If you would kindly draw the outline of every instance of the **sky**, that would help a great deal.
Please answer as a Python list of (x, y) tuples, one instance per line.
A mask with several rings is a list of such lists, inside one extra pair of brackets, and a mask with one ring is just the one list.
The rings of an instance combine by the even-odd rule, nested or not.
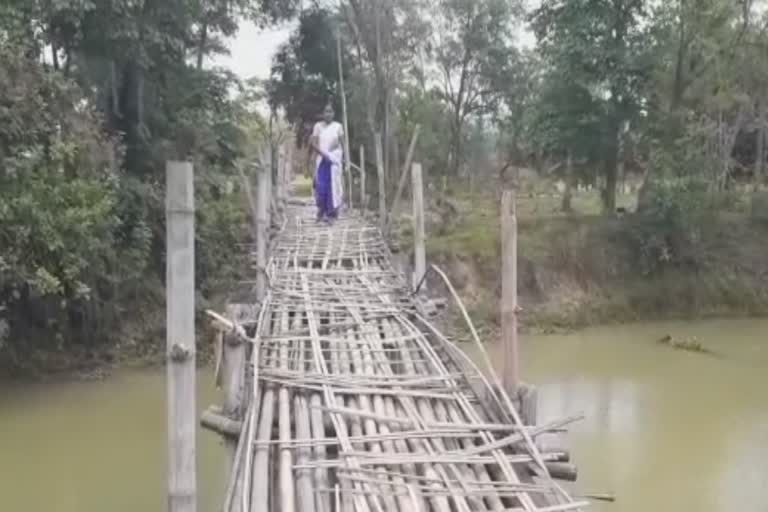
[(213, 60), (214, 65), (228, 68), (238, 75), (242, 80), (254, 77), (265, 79), (269, 77), (272, 58), (281, 44), (288, 40), (295, 23), (289, 23), (275, 28), (261, 29), (250, 22), (242, 21), (237, 35), (229, 41), (230, 55), (220, 56)]
[[(256, 78), (265, 79), (269, 77), (272, 58), (281, 44), (287, 41), (291, 32), (295, 28), (297, 21), (290, 22), (277, 27), (262, 29), (247, 21), (241, 21), (237, 35), (228, 42), (230, 55), (219, 56), (212, 61), (214, 65), (228, 68), (238, 75), (241, 79)], [(535, 42), (533, 35), (526, 30), (520, 30), (518, 42), (523, 46), (531, 47)], [(538, 0), (528, 0), (528, 6), (538, 4)]]

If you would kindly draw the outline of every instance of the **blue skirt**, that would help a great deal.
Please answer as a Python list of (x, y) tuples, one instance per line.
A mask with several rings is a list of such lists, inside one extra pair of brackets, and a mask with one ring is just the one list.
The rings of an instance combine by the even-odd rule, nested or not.
[(315, 197), (318, 210), (318, 218), (336, 218), (337, 212), (334, 206), (332, 180), (332, 164), (330, 160), (323, 158), (317, 168), (315, 180)]

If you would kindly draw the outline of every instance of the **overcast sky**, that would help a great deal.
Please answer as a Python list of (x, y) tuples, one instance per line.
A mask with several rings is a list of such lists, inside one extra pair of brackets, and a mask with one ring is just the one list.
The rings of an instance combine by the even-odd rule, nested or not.
[[(255, 77), (262, 79), (268, 78), (271, 66), (271, 61), (279, 46), (289, 38), (291, 31), (296, 25), (296, 21), (274, 28), (262, 29), (258, 28), (251, 22), (241, 21), (239, 31), (236, 36), (229, 41), (230, 55), (217, 57), (213, 62), (215, 65), (229, 68), (243, 79)], [(524, 30), (519, 33), (519, 42), (524, 46), (532, 47), (535, 41), (531, 33)], [(537, 4), (539, 0), (528, 0), (528, 5)]]
[(215, 65), (229, 68), (241, 78), (246, 79), (254, 77), (264, 79), (269, 77), (272, 58), (279, 46), (289, 38), (293, 24), (287, 24), (280, 27), (267, 29), (260, 29), (250, 22), (241, 21), (238, 35), (229, 42), (230, 55), (217, 57), (214, 61)]

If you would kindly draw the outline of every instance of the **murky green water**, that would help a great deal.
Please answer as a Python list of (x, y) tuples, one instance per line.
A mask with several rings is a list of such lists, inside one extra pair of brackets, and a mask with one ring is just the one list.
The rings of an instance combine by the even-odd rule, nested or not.
[[(0, 511), (95, 512), (150, 512), (166, 510), (166, 446), (165, 377), (161, 370), (120, 373), (101, 382), (2, 386), (0, 390)], [(200, 467), (199, 474), (200, 512), (218, 510), (217, 503), (223, 487), (223, 452), (215, 435), (201, 431), (198, 444)], [(199, 408), (213, 404), (215, 393), (207, 371), (198, 378)]]
[[(540, 417), (543, 421), (581, 412), (588, 418), (573, 427), (567, 439), (581, 474), (576, 488), (585, 492), (614, 492), (619, 500), (615, 504), (596, 505), (592, 510), (622, 512), (696, 512), (768, 511), (768, 319), (654, 324), (590, 329), (570, 336), (543, 336), (523, 340), (524, 378), (540, 386)], [(3, 386), (0, 390), (0, 509), (57, 512), (145, 512), (165, 510), (165, 381), (163, 372), (125, 372), (102, 382)], [(200, 512), (216, 511), (223, 486), (223, 452), (215, 435), (203, 431), (199, 438)], [(681, 337), (693, 336), (723, 357), (676, 351), (654, 342), (665, 334)], [(200, 408), (216, 401), (209, 373), (202, 373), (199, 380)]]
[[(580, 473), (576, 488), (584, 492), (612, 492), (617, 496), (617, 503), (596, 505), (593, 510), (623, 512), (699, 512), (768, 511), (768, 320), (721, 320), (692, 323), (663, 323), (589, 329), (569, 336), (540, 336), (522, 341), (523, 378), (540, 388), (539, 419), (545, 421), (583, 412), (587, 419), (572, 426), (567, 439)], [(718, 357), (676, 350), (654, 342), (668, 333), (679, 338), (694, 336), (707, 348), (717, 352)]]

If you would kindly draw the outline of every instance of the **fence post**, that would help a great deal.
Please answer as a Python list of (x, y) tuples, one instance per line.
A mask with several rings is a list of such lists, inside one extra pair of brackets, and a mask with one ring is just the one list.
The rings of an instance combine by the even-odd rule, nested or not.
[(378, 200), (379, 218), (380, 230), (384, 231), (386, 224), (386, 190), (382, 142), (381, 134), (377, 132), (375, 135), (375, 147), (377, 172), (378, 186)]
[(276, 211), (282, 214), (285, 208), (285, 183), (286, 155), (285, 145), (281, 144), (279, 148), (278, 154), (277, 171), (275, 189), (275, 195)]
[(414, 290), (421, 283), (426, 271), (425, 235), (422, 165), (419, 163), (413, 163), (411, 171), (412, 179), (413, 212), (414, 234), (414, 265), (413, 284)]
[(362, 144), (360, 147), (360, 163), (359, 167), (360, 171), (360, 200), (361, 202), (360, 207), (361, 213), (365, 214), (364, 213), (366, 208), (366, 182), (365, 159), (365, 154), (364, 147)]
[(256, 225), (256, 265), (257, 269), (256, 284), (256, 297), (259, 302), (263, 300), (266, 294), (266, 278), (267, 246), (269, 230), (269, 216), (271, 188), (269, 177), (271, 168), (267, 165), (263, 165), (258, 169), (257, 178)]
[[(246, 348), (241, 338), (233, 333), (229, 333), (223, 336), (222, 357), (222, 386), (224, 393), (223, 413), (226, 417), (237, 420), (243, 420), (244, 412), (244, 402), (246, 358)], [(239, 324), (243, 321), (245, 305), (241, 304), (228, 304), (226, 317), (231, 321)], [(227, 463), (225, 467), (228, 472), (232, 467), (234, 462), (236, 447), (236, 442), (230, 439), (224, 439), (227, 447)]]
[(196, 475), (196, 395), (195, 305), (194, 270), (195, 266), (194, 249), (195, 236), (194, 215), (194, 176), (192, 164), (188, 162), (166, 162), (166, 234), (167, 250), (166, 287), (167, 327), (166, 332), (167, 362), (168, 462), (168, 512), (196, 512), (197, 500)]
[(514, 192), (510, 190), (505, 190), (502, 195), (501, 204), (501, 225), (502, 289), (501, 312), (502, 334), (504, 356), (503, 379), (505, 387), (510, 396), (516, 396), (519, 381), (518, 366), (517, 313), (517, 225), (515, 206)]

